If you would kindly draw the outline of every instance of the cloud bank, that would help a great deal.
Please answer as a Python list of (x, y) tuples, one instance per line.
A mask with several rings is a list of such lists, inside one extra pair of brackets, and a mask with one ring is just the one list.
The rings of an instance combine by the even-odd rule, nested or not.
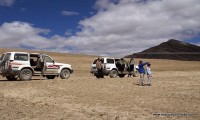
[(41, 34), (48, 34), (49, 30), (47, 30), (40, 28), (36, 28), (32, 25), (28, 23), (15, 21), (11, 23), (5, 23), (0, 26), (0, 36), (4, 36), (0, 38), (1, 47), (24, 47), (24, 46), (37, 49), (43, 49), (66, 52), (74, 53), (78, 53), (98, 55), (121, 56), (129, 54), (140, 51), (153, 46), (172, 38), (181, 40), (185, 40), (200, 35), (200, 23), (199, 25), (200, 18), (199, 14), (200, 12), (200, 0), (97, 0), (95, 7), (98, 11), (96, 14), (89, 18), (80, 21), (79, 23), (81, 31), (76, 33), (76, 35), (68, 37), (63, 36), (55, 35), (50, 38), (45, 37)]
[(68, 40), (68, 44), (72, 46), (78, 50), (84, 53), (95, 54), (101, 55), (102, 54), (118, 56), (121, 56), (137, 52), (160, 43), (166, 41), (171, 38), (182, 40), (191, 38), (198, 35), (200, 32), (200, 23), (199, 25), (200, 18), (199, 14), (200, 10), (200, 1), (196, 0), (148, 0), (144, 1), (140, 0), (120, 0), (118, 1), (100, 0), (96, 2), (96, 6), (99, 11), (97, 14), (90, 18), (80, 21), (80, 24), (82, 28), (81, 32), (77, 33), (77, 36), (73, 37)]
[(5, 6), (9, 7), (13, 5), (15, 1), (16, 0), (0, 0), (0, 4), (1, 6)]
[(62, 38), (61, 36), (55, 35), (50, 38), (44, 37), (44, 36), (50, 32), (50, 30), (38, 28), (36, 28), (31, 24), (25, 22), (15, 21), (11, 23), (5, 23), (1, 26), (0, 27), (0, 47), (13, 48), (27, 48), (43, 50), (53, 50), (57, 51), (70, 52), (61, 48), (64, 48), (65, 46), (66, 38)]

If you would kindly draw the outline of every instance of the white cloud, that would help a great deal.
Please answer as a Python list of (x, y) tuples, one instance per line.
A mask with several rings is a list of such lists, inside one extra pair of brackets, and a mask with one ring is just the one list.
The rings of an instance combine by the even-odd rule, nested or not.
[(125, 55), (142, 50), (146, 48), (151, 47), (160, 43), (166, 41), (171, 38), (182, 40), (196, 36), (200, 31), (200, 23), (199, 25), (200, 18), (199, 14), (200, 10), (200, 0), (156, 0), (151, 0), (144, 2), (137, 2), (140, 0), (122, 0), (111, 2), (109, 2), (113, 0), (98, 0), (96, 4), (99, 11), (97, 14), (90, 18), (83, 20), (79, 23), (82, 28), (81, 32), (77, 33), (77, 36), (70, 38), (67, 43), (75, 48), (79, 51), (83, 53), (96, 54), (105, 54), (117, 56), (121, 56)]
[(8, 7), (13, 5), (15, 1), (16, 0), (0, 0), (0, 5), (3, 6), (8, 6)]
[[(35, 28), (32, 24), (21, 22), (4, 23), (0, 28), (0, 47), (19, 47), (26, 46), (32, 48), (41, 49), (45, 49), (54, 51), (89, 54), (100, 55), (123, 56), (137, 52), (153, 46), (168, 40), (172, 38), (182, 40), (190, 38), (197, 36), (200, 32), (200, 23), (199, 25), (200, 17), (199, 15), (200, 11), (200, 0), (149, 0), (145, 2), (138, 2), (139, 0), (98, 0), (96, 4), (96, 8), (98, 11), (94, 16), (85, 19), (79, 22), (79, 24), (82, 30), (75, 35), (70, 37), (55, 35), (49, 38), (45, 37), (40, 34), (47, 34), (49, 30), (39, 28)], [(70, 31), (66, 31), (66, 35), (70, 35)]]
[(23, 46), (32, 47), (30, 48), (45, 49), (50, 48), (55, 45), (56, 39), (52, 41), (53, 40), (43, 37), (42, 38), (42, 34), (46, 34), (50, 31), (49, 30), (37, 28), (34, 28), (31, 24), (23, 22), (15, 21), (16, 22), (9, 23), (5, 23), (1, 26), (0, 27), (0, 47), (17, 48), (19, 48)]
[(79, 15), (79, 13), (77, 12), (64, 11), (62, 11), (61, 14), (67, 16)]

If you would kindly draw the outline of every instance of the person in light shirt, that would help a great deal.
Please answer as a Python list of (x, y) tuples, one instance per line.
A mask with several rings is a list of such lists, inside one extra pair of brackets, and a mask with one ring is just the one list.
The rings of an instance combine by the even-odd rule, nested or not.
[(147, 79), (148, 77), (147, 82), (147, 83), (150, 87), (152, 84), (152, 74), (150, 66), (151, 68), (151, 64), (149, 64), (151, 63), (147, 64), (147, 69), (146, 67), (147, 74)]

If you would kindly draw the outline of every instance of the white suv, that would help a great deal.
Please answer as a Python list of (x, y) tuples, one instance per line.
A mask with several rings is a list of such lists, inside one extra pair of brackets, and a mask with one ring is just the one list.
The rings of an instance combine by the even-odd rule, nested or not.
[[(116, 58), (112, 58), (104, 57), (105, 58), (100, 58), (100, 59), (103, 64), (103, 71), (104, 75), (108, 76), (108, 75), (112, 78), (116, 78), (118, 75), (121, 79), (122, 78), (127, 74), (130, 74), (134, 76), (135, 77), (137, 77), (139, 75), (138, 72), (138, 66), (136, 65), (134, 65), (131, 71), (130, 67), (127, 66), (127, 63), (124, 67), (122, 72), (121, 68), (122, 67), (118, 64), (120, 60), (121, 59)], [(95, 76), (97, 77), (97, 73), (96, 64), (97, 59), (95, 59), (92, 64), (91, 66), (91, 70), (90, 73), (91, 73)]]
[[(0, 75), (7, 78), (9, 80), (17, 80), (18, 78), (21, 80), (31, 80), (32, 76), (41, 76), (46, 77), (49, 79), (54, 79), (54, 78), (59, 76), (63, 79), (67, 79), (69, 78), (71, 73), (73, 73), (73, 70), (71, 66), (72, 65), (60, 63), (55, 62), (51, 57), (45, 54), (40, 53), (36, 53), (18, 52), (7, 52), (2, 55), (0, 61)], [(39, 69), (38, 67), (38, 63), (41, 67)], [(41, 60), (40, 61), (40, 62), (37, 61)]]

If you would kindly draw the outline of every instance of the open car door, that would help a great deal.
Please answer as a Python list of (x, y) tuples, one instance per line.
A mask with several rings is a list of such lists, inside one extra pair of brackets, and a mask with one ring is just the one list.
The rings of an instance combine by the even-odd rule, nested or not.
[(55, 63), (53, 59), (49, 56), (44, 54), (42, 54), (42, 57), (44, 61), (43, 63), (44, 63), (43, 71), (43, 75), (51, 74), (52, 75), (58, 75), (58, 73), (60, 66), (59, 65), (55, 65)]

